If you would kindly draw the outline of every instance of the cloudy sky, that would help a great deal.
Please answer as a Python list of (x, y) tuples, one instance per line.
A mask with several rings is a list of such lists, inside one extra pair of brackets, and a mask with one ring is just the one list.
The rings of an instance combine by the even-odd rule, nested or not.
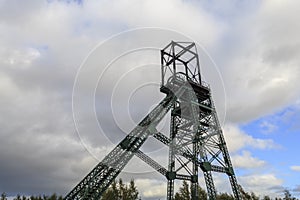
[[(80, 1), (0, 0), (0, 144), (0, 191), (13, 196), (18, 193), (27, 195), (56, 193), (64, 195), (110, 151), (163, 96), (159, 93), (160, 75), (160, 63), (159, 50), (173, 40), (197, 41), (202, 73), (205, 79), (211, 86), (221, 122), (239, 182), (247, 191), (253, 191), (259, 194), (280, 195), (283, 189), (288, 189), (296, 196), (300, 197), (300, 163), (298, 142), (300, 138), (300, 90), (298, 89), (300, 73), (300, 2), (295, 0), (279, 1), (234, 1), (158, 0), (103, 0)], [(143, 199), (153, 199), (164, 198), (166, 190), (166, 180), (135, 157), (128, 165), (120, 176), (127, 180), (134, 177)], [(150, 138), (142, 150), (165, 166), (167, 162), (167, 148)], [(216, 185), (219, 191), (227, 191), (229, 183), (224, 176), (215, 175)], [(161, 130), (168, 131), (168, 117), (160, 126)]]

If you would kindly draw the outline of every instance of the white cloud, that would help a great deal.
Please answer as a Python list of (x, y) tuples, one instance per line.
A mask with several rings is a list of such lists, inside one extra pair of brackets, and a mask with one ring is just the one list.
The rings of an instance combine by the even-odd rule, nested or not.
[(261, 168), (265, 166), (267, 164), (266, 161), (258, 159), (258, 158), (252, 156), (250, 151), (243, 151), (242, 154), (238, 155), (235, 155), (231, 156), (232, 160), (232, 162), (235, 168), (251, 169), (256, 168)]
[(150, 179), (137, 179), (136, 182), (137, 186), (138, 184), (138, 189), (140, 190), (143, 197), (150, 198), (164, 198), (164, 197), (166, 194), (166, 185), (165, 181), (161, 181)]
[(230, 152), (235, 152), (245, 147), (250, 147), (260, 149), (269, 149), (278, 148), (278, 145), (274, 143), (274, 141), (270, 139), (261, 139), (252, 137), (252, 136), (245, 133), (241, 130), (235, 125), (231, 124), (226, 124), (224, 127), (224, 134), (227, 144), (228, 148)]
[(2, 62), (3, 63), (19, 69), (23, 69), (27, 67), (31, 66), (32, 62), (39, 57), (40, 57), (40, 53), (37, 49), (31, 48), (26, 48), (28, 49), (17, 50), (13, 50), (5, 49), (0, 50), (2, 57), (0, 58), (0, 62)]
[[(93, 46), (111, 35), (130, 28), (152, 26), (170, 29), (184, 33), (212, 49), (214, 57), (222, 72), (228, 96), (228, 122), (245, 122), (270, 113), (290, 103), (299, 96), (297, 81), (299, 76), (299, 44), (298, 2), (287, 1), (283, 2), (264, 2), (256, 8), (251, 6), (251, 13), (246, 5), (241, 11), (236, 4), (218, 6), (213, 12), (194, 1), (169, 0), (165, 1), (152, 0), (140, 1), (85, 1), (81, 6), (74, 3), (33, 1), (22, 3), (13, 0), (0, 2), (0, 29), (1, 35), (0, 48), (0, 109), (3, 116), (0, 120), (1, 128), (0, 138), (4, 145), (1, 144), (1, 160), (6, 160), (7, 165), (1, 165), (0, 177), (4, 176), (12, 182), (6, 185), (7, 192), (51, 192), (56, 191), (64, 193), (74, 185), (97, 163), (84, 149), (78, 140), (73, 126), (71, 106), (71, 95), (74, 78), (79, 65)], [(277, 146), (272, 140), (255, 138), (239, 129), (237, 125), (226, 125), (224, 131), (229, 150), (234, 153), (246, 147), (262, 149), (276, 148)], [(92, 141), (90, 146), (100, 158), (111, 146), (103, 136), (94, 135), (99, 130), (91, 125), (89, 116), (85, 117), (82, 126), (87, 127), (83, 135), (88, 135)], [(271, 174), (241, 177), (247, 187), (259, 190), (260, 185), (278, 186), (283, 182)], [(136, 180), (145, 197), (154, 197), (165, 196), (165, 182), (153, 180)], [(266, 164), (248, 152), (232, 157), (236, 166), (245, 167), (249, 165), (261, 167)], [(102, 122), (108, 129), (110, 140), (114, 143), (124, 136), (106, 115), (100, 115), (108, 118)], [(119, 45), (123, 46), (133, 41), (122, 40)], [(21, 187), (25, 181), (32, 184), (26, 188)], [(135, 106), (140, 114), (144, 105)], [(107, 49), (106, 53), (120, 50), (116, 49)], [(48, 184), (44, 185), (38, 184), (41, 180)], [(106, 85), (113, 86), (112, 79)], [(100, 95), (102, 101), (105, 97), (106, 93)], [(20, 172), (19, 177), (15, 177), (15, 172)], [(298, 170), (297, 166), (292, 166), (292, 170)], [(216, 14), (220, 8), (225, 9)], [(96, 66), (102, 68), (101, 62)], [(57, 160), (62, 161), (58, 167)], [(233, 11), (236, 17), (230, 16)], [(269, 123), (265, 126), (272, 129)], [(87, 83), (91, 77), (86, 77)]]
[[(95, 1), (89, 2), (84, 6), (87, 8), (94, 18), (102, 19), (106, 21), (120, 23), (130, 27), (161, 27), (178, 31), (198, 39), (207, 44), (212, 43), (217, 39), (222, 32), (222, 23), (218, 23), (208, 12), (193, 2), (187, 2), (179, 0), (165, 0), (167, 1), (152, 0), (140, 1), (136, 0), (130, 1), (126, 0), (124, 1), (117, 1), (118, 3)], [(99, 6), (103, 8), (101, 13), (98, 10)]]
[[(75, 3), (66, 3), (58, 1), (40, 3), (36, 1), (28, 2), (22, 6), (14, 1), (3, 1), (0, 6), (1, 14), (0, 24), (1, 38), (0, 60), (1, 102), (0, 110), (5, 118), (1, 118), (0, 122), (2, 129), (0, 136), (5, 145), (1, 145), (1, 160), (7, 164), (1, 165), (0, 177), (5, 176), (7, 181), (3, 190), (9, 193), (50, 193), (54, 191), (63, 194), (78, 182), (95, 165), (96, 161), (82, 146), (75, 133), (72, 119), (71, 100), (72, 88), (75, 75), (80, 64), (94, 46), (104, 39), (123, 30), (144, 26), (158, 26), (184, 32), (193, 35), (198, 31), (197, 35), (205, 43), (212, 43), (220, 32), (220, 26), (204, 12), (200, 12), (192, 6), (181, 1), (168, 2), (140, 1), (133, 2), (88, 1), (79, 6)], [(99, 158), (111, 148), (104, 136), (99, 136), (97, 127), (91, 125), (88, 116), (80, 126), (88, 127), (83, 134), (90, 136), (92, 142), (88, 143), (94, 154)], [(110, 139), (115, 144), (124, 136), (112, 123), (107, 120), (103, 122), (108, 130)], [(156, 186), (151, 192), (144, 190), (146, 196), (165, 194), (165, 189)], [(184, 28), (178, 23), (178, 19), (185, 20)], [(21, 188), (24, 181), (31, 182), (25, 188)], [(106, 55), (117, 49), (106, 49)], [(154, 7), (161, 9), (154, 15), (153, 11)], [(101, 63), (97, 63), (100, 70), (104, 67)], [(124, 45), (125, 39), (118, 44)], [(16, 172), (20, 172), (20, 176), (15, 176)], [(46, 184), (37, 184), (42, 180)], [(202, 26), (192, 26), (196, 23)], [(110, 148), (101, 148), (108, 145)], [(100, 97), (105, 98), (106, 93)], [(111, 79), (108, 85), (112, 85)], [(52, 164), (48, 162), (55, 160)], [(205, 27), (206, 31), (201, 31)], [(168, 42), (173, 38), (168, 38)], [(160, 7), (155, 6), (159, 3)], [(169, 18), (165, 18), (168, 14)]]
[(300, 172), (300, 166), (298, 166), (294, 165), (296, 166), (291, 166), (290, 169), (294, 171)]
[[(224, 48), (216, 47), (220, 51), (217, 60), (222, 72), (226, 88), (228, 100), (228, 107), (227, 120), (233, 122), (247, 122), (265, 115), (273, 113), (296, 101), (300, 94), (296, 84), (300, 74), (299, 61), (300, 43), (299, 39), (300, 29), (297, 19), (299, 14), (298, 10), (299, 2), (289, 1), (275, 3), (271, 2), (265, 2), (260, 5), (251, 13), (227, 22), (233, 26), (224, 36), (229, 42), (224, 42)], [(226, 57), (223, 53), (226, 48)]]
[(277, 126), (273, 123), (267, 121), (263, 121), (260, 125), (261, 129), (261, 132), (267, 134), (271, 133), (279, 128), (277, 127), (279, 126)]
[(2, 97), (6, 97), (5, 98), (1, 98), (1, 103), (5, 103), (2, 101), (7, 100), (9, 102), (11, 98), (15, 98), (18, 92), (19, 92), (19, 88), (14, 84), (13, 80), (11, 80), (11, 78), (0, 72), (0, 88)]
[(246, 192), (251, 191), (252, 191), (257, 194), (264, 195), (268, 195), (272, 197), (277, 196), (275, 188), (281, 187), (284, 181), (278, 178), (277, 178), (275, 174), (267, 173), (269, 174), (254, 174), (245, 176), (241, 176), (238, 178), (240, 182), (240, 183), (243, 187), (243, 188)]

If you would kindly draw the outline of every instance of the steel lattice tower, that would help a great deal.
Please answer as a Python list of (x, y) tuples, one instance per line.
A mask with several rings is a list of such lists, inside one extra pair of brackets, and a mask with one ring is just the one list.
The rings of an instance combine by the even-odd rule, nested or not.
[[(68, 200), (96, 200), (100, 199), (102, 194), (119, 174), (134, 155), (138, 157), (164, 176), (166, 177), (168, 183), (167, 190), (167, 200), (174, 200), (174, 183), (175, 179), (191, 181), (191, 200), (198, 200), (198, 178), (199, 168), (203, 172), (209, 200), (216, 200), (216, 191), (213, 180), (212, 172), (224, 173), (228, 175), (235, 199), (241, 200), (240, 192), (222, 131), (218, 120), (216, 110), (212, 98), (209, 86), (201, 80), (199, 60), (195, 43), (189, 42), (173, 42), (173, 41), (161, 51), (161, 64), (162, 82), (160, 91), (166, 94), (166, 96), (125, 138), (63, 199)], [(168, 168), (164, 167), (141, 151), (140, 148), (150, 135), (169, 147)], [(171, 112), (170, 132), (169, 136), (157, 131), (156, 127), (169, 111)]]

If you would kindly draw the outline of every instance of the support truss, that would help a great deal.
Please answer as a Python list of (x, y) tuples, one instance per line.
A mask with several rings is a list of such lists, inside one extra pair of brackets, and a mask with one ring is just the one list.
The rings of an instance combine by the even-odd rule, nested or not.
[(171, 118), (170, 135), (168, 141), (158, 133), (154, 137), (165, 144), (169, 145), (169, 162), (167, 176), (168, 181), (167, 194), (167, 199), (172, 200), (174, 197), (174, 180), (178, 178), (177, 174), (183, 174), (190, 177), (191, 187), (191, 200), (198, 200), (198, 169), (202, 169), (209, 199), (212, 200), (216, 199), (216, 191), (213, 179), (212, 172), (227, 173), (235, 199), (241, 199), (240, 193), (223, 134), (218, 120), (216, 110), (212, 98), (209, 86), (202, 81), (200, 71), (199, 58), (197, 54), (196, 46), (194, 43), (180, 42), (172, 42), (161, 51), (162, 79), (161, 91), (166, 93), (170, 90), (175, 92), (174, 84), (172, 85), (165, 81), (171, 78), (177, 82), (185, 82), (188, 88), (185, 92), (173, 105), (171, 112)]
[(73, 190), (63, 199), (68, 200), (96, 200), (100, 199), (101, 195), (118, 175), (126, 165), (132, 157), (136, 154), (143, 154), (138, 150), (151, 134), (155, 134), (156, 130), (155, 128), (162, 119), (171, 108), (175, 101), (178, 96), (182, 95), (184, 87), (183, 86), (175, 93), (170, 92), (140, 123), (97, 165), (79, 184), (75, 186)]
[[(191, 185), (191, 200), (198, 200), (198, 178), (199, 168), (203, 173), (209, 199), (216, 200), (216, 191), (213, 180), (212, 172), (224, 173), (228, 175), (235, 199), (241, 200), (240, 191), (230, 159), (226, 144), (217, 116), (216, 110), (211, 95), (210, 88), (201, 80), (199, 60), (195, 44), (187, 42), (172, 42), (161, 51), (162, 79), (161, 91), (167, 95), (128, 135), (63, 199), (68, 200), (96, 200), (100, 199), (102, 194), (119, 174), (134, 155), (141, 159), (161, 174), (166, 177), (168, 183), (167, 190), (167, 200), (174, 200), (174, 183), (176, 179), (190, 181)], [(166, 168), (142, 152), (140, 148), (150, 135), (169, 147), (168, 167)], [(164, 134), (157, 131), (156, 127), (169, 111), (171, 111), (170, 133), (169, 137)]]

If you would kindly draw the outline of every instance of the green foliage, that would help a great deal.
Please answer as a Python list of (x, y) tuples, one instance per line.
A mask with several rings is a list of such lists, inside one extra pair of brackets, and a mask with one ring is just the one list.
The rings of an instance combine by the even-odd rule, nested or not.
[(103, 195), (102, 194), (101, 200), (137, 200), (139, 199), (138, 194), (139, 194), (136, 186), (134, 180), (131, 180), (129, 184), (124, 184), (122, 179), (119, 179), (118, 183), (116, 183), (116, 181), (113, 182), (111, 186), (107, 189)]
[(254, 194), (254, 192), (251, 192), (251, 196), (250, 194), (251, 198), (251, 200), (259, 200), (259, 197)]
[[(101, 200), (140, 200), (139, 193), (135, 184), (134, 180), (132, 180), (127, 184), (124, 183), (122, 179), (119, 179), (118, 182), (114, 181), (108, 189), (104, 193), (101, 198)], [(267, 195), (260, 198), (252, 192), (245, 192), (240, 186), (239, 189), (243, 200), (260, 200), (258, 199), (265, 200), (299, 200), (293, 196), (289, 190), (283, 190), (283, 198), (271, 198)], [(174, 200), (191, 200), (191, 190), (188, 182), (184, 180), (182, 185), (176, 193)], [(29, 197), (17, 195), (13, 200), (63, 200), (63, 196), (59, 196), (54, 193), (50, 196), (42, 195), (44, 196), (31, 196)], [(233, 195), (226, 193), (218, 193), (216, 200), (234, 200)], [(207, 194), (205, 190), (199, 186), (198, 189), (198, 195), (200, 200), (207, 200)], [(1, 193), (0, 200), (7, 200), (7, 196), (6, 193)]]
[(101, 199), (103, 200), (107, 199), (114, 200), (118, 200), (118, 196), (119, 192), (117, 186), (117, 184), (114, 180), (111, 186), (111, 187), (108, 188), (104, 194), (103, 194)]
[(198, 189), (198, 191), (199, 199), (203, 200), (207, 200), (207, 194), (205, 190), (199, 186)]
[[(183, 183), (179, 190), (175, 195), (175, 200), (190, 200), (191, 198), (191, 193), (190, 191), (188, 182), (184, 181), (183, 182)], [(246, 192), (241, 188), (243, 187), (239, 187), (242, 197), (243, 200), (260, 200), (258, 199), (267, 200), (272, 200), (269, 196), (264, 196), (263, 198), (259, 198), (255, 193), (251, 192)], [(217, 196), (216, 200), (234, 200), (234, 196), (230, 194), (226, 193), (219, 193)], [(275, 198), (274, 200), (299, 200), (294, 197), (292, 197), (292, 196), (288, 190), (285, 190), (284, 193), (284, 198)], [(201, 200), (207, 200), (207, 195), (206, 191), (199, 186), (198, 190), (199, 198)]]
[(225, 193), (221, 193), (217, 195), (217, 200), (234, 200), (234, 197), (232, 195)]
[(253, 192), (249, 193), (244, 191), (244, 189), (240, 186), (239, 185), (240, 194), (241, 192), (242, 199), (247, 200), (259, 200), (259, 197), (254, 194)]
[(1, 195), (1, 199), (0, 200), (7, 200), (6, 193), (3, 192)]
[[(187, 181), (183, 181), (183, 185), (179, 188), (179, 190), (175, 195), (175, 199), (173, 200), (190, 200), (191, 198), (191, 192), (190, 192), (191, 190), (189, 189), (189, 185)], [(199, 186), (198, 189), (198, 193), (199, 199), (203, 200), (207, 200), (207, 194), (205, 190)]]
[[(130, 183), (126, 184), (123, 183), (122, 179), (119, 179), (119, 182), (117, 183), (114, 181), (111, 185), (102, 196), (101, 200), (139, 200), (140, 198), (138, 197), (139, 193), (135, 184), (134, 180), (131, 180)], [(19, 194), (12, 200), (63, 200), (63, 197), (58, 195), (54, 193), (50, 196), (43, 195), (26, 197), (27, 196), (20, 196)], [(6, 193), (2, 193), (0, 197), (0, 200), (7, 200), (7, 197)]]
[(293, 198), (289, 190), (285, 189), (287, 190), (282, 191), (284, 192), (284, 196), (283, 200), (296, 200), (296, 199), (294, 196)]
[(58, 195), (54, 193), (55, 194), (53, 194), (50, 196), (42, 195), (44, 196), (38, 195), (40, 196), (29, 196), (31, 197), (22, 196), (22, 198), (19, 194), (12, 200), (63, 200), (63, 197), (62, 196), (58, 196)]
[(185, 181), (183, 181), (183, 183), (182, 187), (179, 188), (179, 192), (175, 194), (175, 200), (189, 200), (191, 195), (190, 192), (189, 188), (189, 184)]
[(272, 199), (268, 196), (264, 196), (262, 200), (270, 200)]
[(129, 198), (130, 200), (134, 200), (138, 199), (138, 194), (139, 194), (136, 186), (135, 185), (133, 178), (130, 182), (129, 187)]

